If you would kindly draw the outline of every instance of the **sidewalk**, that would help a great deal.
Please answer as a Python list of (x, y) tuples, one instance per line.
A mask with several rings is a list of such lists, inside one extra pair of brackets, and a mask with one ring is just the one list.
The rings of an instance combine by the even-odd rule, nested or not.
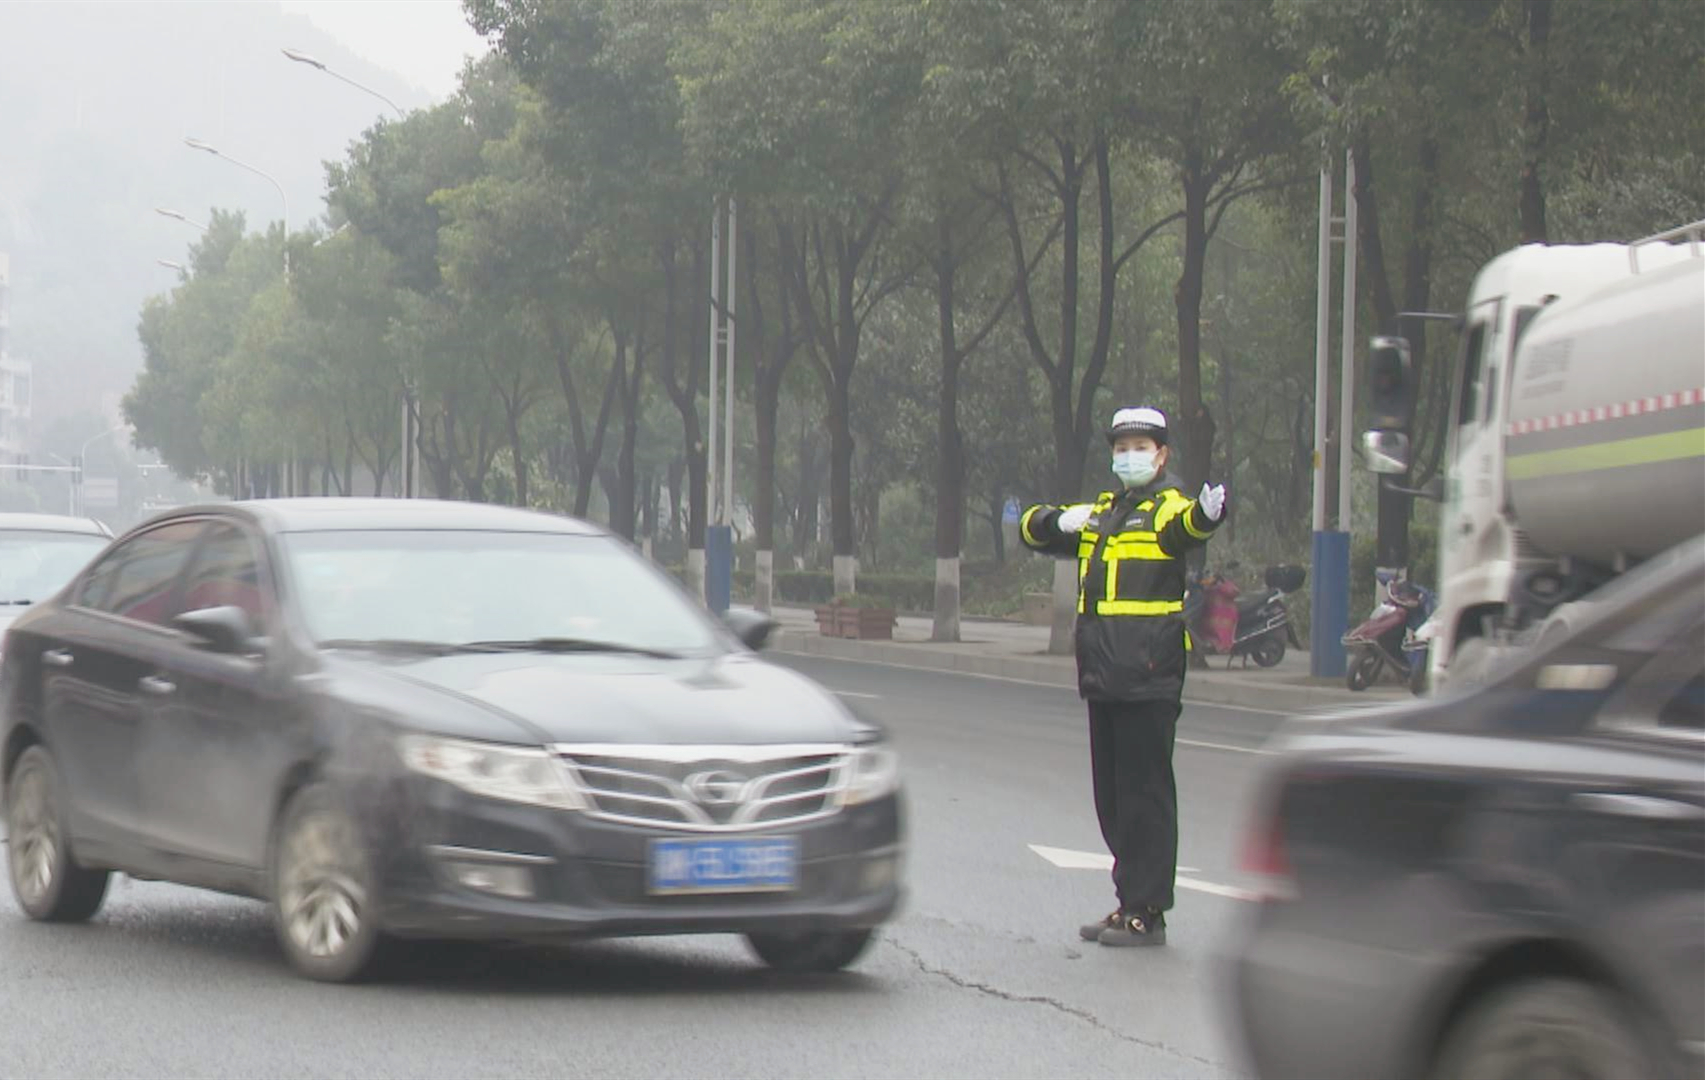
[[(961, 643), (931, 643), (931, 619), (900, 615), (892, 641), (847, 640), (820, 636), (812, 609), (777, 606), (771, 615), (781, 624), (772, 641), (775, 652), (861, 661), (901, 667), (1000, 677), (1076, 689), (1076, 666), (1073, 657), (1047, 655), (1049, 629), (1021, 623), (964, 619), (961, 625)], [(1282, 663), (1268, 670), (1237, 660), (1228, 671), (1223, 657), (1210, 658), (1209, 669), (1191, 669), (1186, 680), (1184, 700), (1281, 712), (1301, 712), (1401, 700), (1409, 696), (1406, 688), (1388, 681), (1360, 693), (1348, 691), (1342, 679), (1316, 679), (1309, 674), (1309, 654), (1288, 650)]]

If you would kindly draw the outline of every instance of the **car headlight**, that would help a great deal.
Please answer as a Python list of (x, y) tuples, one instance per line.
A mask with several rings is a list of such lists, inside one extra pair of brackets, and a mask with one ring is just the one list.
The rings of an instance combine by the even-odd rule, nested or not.
[(586, 804), (557, 760), (546, 750), (415, 735), (400, 739), (401, 758), (412, 771), (435, 778), (481, 797), (568, 810), (584, 809)]
[(854, 748), (848, 764), (850, 776), (844, 799), (845, 805), (854, 805), (875, 800), (892, 794), (899, 789), (899, 770), (897, 753), (882, 744)]

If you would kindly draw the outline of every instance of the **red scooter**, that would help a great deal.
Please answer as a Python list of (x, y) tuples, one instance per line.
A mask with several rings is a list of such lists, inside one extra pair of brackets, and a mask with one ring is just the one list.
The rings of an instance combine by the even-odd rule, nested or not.
[(1406, 682), (1410, 681), (1415, 664), (1424, 663), (1424, 649), (1417, 655), (1409, 640), (1411, 631), (1425, 622), (1430, 615), (1433, 604), (1428, 591), (1400, 577), (1390, 582), (1386, 589), (1387, 599), (1379, 604), (1365, 621), (1345, 635), (1342, 641), (1349, 653), (1346, 682), (1350, 691), (1361, 691), (1374, 684), (1388, 666)]

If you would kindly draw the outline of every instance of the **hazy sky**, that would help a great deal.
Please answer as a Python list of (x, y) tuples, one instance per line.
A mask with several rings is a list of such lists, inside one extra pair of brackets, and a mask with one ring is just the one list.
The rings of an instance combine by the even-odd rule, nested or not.
[(354, 52), (412, 82), (439, 100), (453, 93), (466, 57), (484, 52), (485, 44), (467, 23), (459, 0), (283, 0), (281, 5), (285, 12), (303, 15)]

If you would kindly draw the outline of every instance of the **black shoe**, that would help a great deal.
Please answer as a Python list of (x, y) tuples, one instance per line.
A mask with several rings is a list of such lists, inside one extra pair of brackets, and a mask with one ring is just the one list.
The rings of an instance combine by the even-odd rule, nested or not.
[(1117, 923), (1101, 931), (1096, 938), (1101, 945), (1113, 947), (1132, 947), (1161, 946), (1166, 943), (1166, 927), (1163, 913), (1152, 911), (1121, 915)]
[(1097, 941), (1102, 933), (1107, 930), (1116, 928), (1121, 925), (1121, 913), (1116, 911), (1096, 922), (1080, 927), (1080, 937), (1087, 942)]

